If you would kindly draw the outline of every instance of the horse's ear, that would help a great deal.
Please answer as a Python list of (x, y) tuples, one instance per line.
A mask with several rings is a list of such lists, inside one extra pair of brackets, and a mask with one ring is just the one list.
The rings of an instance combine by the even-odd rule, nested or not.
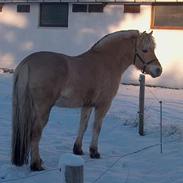
[(147, 31), (145, 31), (141, 33), (140, 36), (141, 38), (145, 37), (143, 36), (147, 34), (146, 32)]
[(153, 32), (152, 30), (149, 34), (151, 36), (152, 36)]

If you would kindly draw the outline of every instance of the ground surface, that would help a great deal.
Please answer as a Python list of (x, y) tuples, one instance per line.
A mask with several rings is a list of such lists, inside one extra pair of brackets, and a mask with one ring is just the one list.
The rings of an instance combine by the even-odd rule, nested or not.
[[(182, 136), (183, 132), (183, 90), (176, 90), (157, 88), (146, 88), (145, 121), (145, 136), (143, 137), (138, 135), (137, 124), (138, 120), (138, 93), (139, 87), (135, 86), (128, 86), (120, 85), (118, 93), (114, 100), (110, 110), (105, 119), (100, 138), (99, 149), (101, 153), (101, 160), (93, 160), (89, 158), (88, 147), (90, 143), (92, 127), (92, 116), (89, 127), (85, 135), (83, 148), (85, 154), (83, 158), (85, 162), (85, 183), (156, 183), (183, 183), (183, 140)], [(62, 178), (60, 173), (57, 168), (59, 159), (63, 154), (72, 152), (72, 147), (77, 133), (80, 111), (79, 109), (67, 109), (53, 108), (49, 122), (44, 131), (40, 147), (41, 154), (46, 166), (46, 170), (38, 173), (30, 172), (29, 167), (25, 166), (20, 168), (15, 167), (10, 164), (11, 110), (11, 94), (12, 78), (2, 73), (0, 76), (0, 182), (31, 183), (38, 183), (42, 182), (47, 183), (60, 183)], [(163, 154), (160, 153), (159, 138), (159, 100), (163, 101)]]

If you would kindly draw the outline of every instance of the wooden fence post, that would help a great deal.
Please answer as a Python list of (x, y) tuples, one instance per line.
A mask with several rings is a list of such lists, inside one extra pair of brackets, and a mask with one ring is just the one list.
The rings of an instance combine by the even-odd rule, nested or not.
[(139, 134), (142, 136), (144, 136), (144, 103), (145, 87), (145, 75), (141, 74), (140, 75), (139, 79), (140, 85), (139, 100)]
[(66, 154), (62, 156), (59, 161), (59, 170), (61, 171), (62, 181), (64, 183), (83, 183), (84, 181), (84, 160), (79, 156), (71, 154)]

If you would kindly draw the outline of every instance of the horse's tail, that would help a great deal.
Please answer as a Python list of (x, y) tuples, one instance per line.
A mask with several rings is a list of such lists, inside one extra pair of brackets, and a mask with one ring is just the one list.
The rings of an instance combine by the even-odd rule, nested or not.
[(31, 138), (31, 131), (32, 125), (34, 118), (35, 115), (33, 105), (33, 101), (29, 88), (29, 69), (28, 64), (20, 64), (16, 70), (14, 75), (13, 92), (13, 104), (12, 108), (13, 112), (12, 121), (12, 154), (11, 156), (12, 164), (15, 164), (17, 166), (22, 166), (23, 164), (27, 164), (29, 159), (30, 146)]

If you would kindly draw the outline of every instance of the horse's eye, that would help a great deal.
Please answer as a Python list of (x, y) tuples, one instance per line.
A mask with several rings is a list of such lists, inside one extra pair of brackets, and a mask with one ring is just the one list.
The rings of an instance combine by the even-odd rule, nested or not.
[(141, 50), (145, 53), (147, 53), (149, 51), (146, 49)]

